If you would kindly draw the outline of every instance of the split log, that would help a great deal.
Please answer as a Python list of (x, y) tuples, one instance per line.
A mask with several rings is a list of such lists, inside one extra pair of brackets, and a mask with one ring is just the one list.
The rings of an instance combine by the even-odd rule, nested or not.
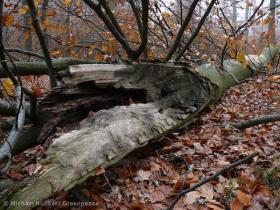
[[(275, 47), (265, 50), (254, 65), (250, 65), (252, 70), (245, 69), (236, 61), (227, 61), (227, 71), (221, 73), (209, 64), (199, 67), (197, 71), (192, 71), (184, 66), (169, 64), (138, 64), (126, 66), (122, 65), (87, 65), (71, 66), (70, 71), (70, 78), (65, 78), (65, 82), (72, 85), (72, 87), (58, 88), (41, 102), (41, 109), (47, 110), (57, 116), (55, 120), (48, 123), (42, 128), (45, 135), (49, 135), (48, 130), (54, 129), (56, 125), (65, 124), (65, 118), (71, 116), (80, 121), (79, 126), (75, 129), (55, 139), (45, 154), (45, 158), (37, 162), (44, 167), (42, 171), (15, 184), (5, 191), (5, 195), (0, 195), (0, 209), (30, 209), (38, 202), (44, 200), (58, 191), (70, 189), (77, 184), (96, 174), (96, 170), (100, 167), (105, 168), (117, 162), (133, 150), (144, 146), (150, 141), (159, 139), (178, 129), (186, 126), (193, 122), (195, 117), (207, 106), (212, 102), (218, 101), (223, 92), (229, 87), (236, 84), (237, 80), (241, 80), (253, 75), (257, 69), (263, 67), (264, 61), (272, 59), (279, 52)], [(22, 202), (30, 205), (17, 206), (12, 203), (8, 205), (4, 201), (10, 201), (16, 203)], [(94, 112), (91, 116), (85, 117), (90, 109)]]

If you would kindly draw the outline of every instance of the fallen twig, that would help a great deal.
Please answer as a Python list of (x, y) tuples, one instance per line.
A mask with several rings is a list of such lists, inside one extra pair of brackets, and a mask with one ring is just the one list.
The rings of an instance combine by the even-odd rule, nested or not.
[(243, 129), (255, 126), (260, 124), (267, 123), (271, 122), (280, 121), (280, 114), (275, 114), (271, 115), (267, 115), (261, 116), (244, 121), (236, 123), (231, 123), (230, 125), (235, 128), (239, 129)]
[(172, 202), (170, 206), (166, 209), (168, 210), (172, 210), (176, 204), (181, 198), (181, 197), (190, 192), (193, 191), (199, 187), (212, 180), (216, 178), (220, 175), (227, 171), (228, 170), (234, 168), (247, 161), (251, 159), (259, 154), (259, 152), (254, 152), (254, 153), (229, 165), (219, 171), (211, 176), (201, 181), (189, 188), (181, 191)]

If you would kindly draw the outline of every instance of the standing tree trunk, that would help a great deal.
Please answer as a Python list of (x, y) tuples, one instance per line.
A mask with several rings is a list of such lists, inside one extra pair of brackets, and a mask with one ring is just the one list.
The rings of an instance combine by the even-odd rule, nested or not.
[(202, 17), (202, 10), (203, 12), (202, 2), (200, 1), (198, 5), (198, 16), (201, 17)]
[(233, 24), (232, 24), (235, 30), (237, 26), (237, 0), (232, 0), (232, 5), (233, 9), (232, 16), (232, 20)]
[[(47, 17), (48, 8), (49, 0), (43, 0), (42, 7), (41, 12), (42, 10), (41, 23), (42, 24), (46, 21)], [(45, 37), (45, 42), (48, 47), (49, 44), (49, 37)], [(47, 29), (46, 26), (43, 30), (44, 33), (47, 33)]]
[[(256, 27), (254, 24), (252, 27), (252, 36), (255, 36), (256, 34)], [(256, 0), (252, 0), (252, 3), (255, 8), (256, 2)]]
[(268, 30), (270, 37), (270, 42), (274, 44), (276, 43), (276, 37), (275, 22), (275, 18), (276, 10), (275, 8), (276, 4), (276, 0), (270, 0), (270, 9), (271, 7), (270, 16), (271, 19), (268, 26)]
[[(249, 18), (249, 1), (247, 0), (246, 1), (245, 16), (245, 22), (247, 22)], [(245, 36), (247, 40), (249, 36), (249, 28), (245, 33)]]
[[(32, 38), (30, 29), (24, 29), (24, 33), (28, 34), (24, 37), (28, 37), (24, 40), (24, 49), (28, 51), (32, 51)], [(25, 26), (29, 26), (29, 20), (30, 16), (29, 13), (27, 13), (23, 15), (23, 25)], [(27, 4), (26, 0), (23, 0), (22, 3), (22, 7), (26, 7), (27, 5)]]
[[(64, 26), (65, 25), (67, 30), (66, 30), (65, 34), (65, 38), (67, 43), (70, 41), (71, 33), (71, 28), (70, 15), (67, 11), (66, 13), (64, 22)], [(66, 47), (64, 52), (64, 56), (69, 56), (70, 54), (71, 48), (67, 47)], [(69, 9), (70, 11), (70, 8)]]

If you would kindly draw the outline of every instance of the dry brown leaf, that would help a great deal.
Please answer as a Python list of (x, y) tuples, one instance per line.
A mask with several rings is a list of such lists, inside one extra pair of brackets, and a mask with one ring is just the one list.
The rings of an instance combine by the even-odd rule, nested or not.
[(201, 186), (202, 187), (197, 188), (197, 191), (201, 192), (203, 195), (207, 200), (213, 200), (214, 196), (213, 186), (209, 183), (207, 183)]
[(173, 191), (176, 192), (179, 190), (182, 190), (189, 187), (190, 184), (186, 182), (189, 181), (181, 177), (180, 178), (173, 187)]
[(240, 190), (237, 190), (236, 193), (236, 195), (240, 202), (245, 206), (249, 206), (251, 201), (251, 197), (252, 199), (251, 195), (245, 193)]
[(146, 208), (142, 205), (144, 204), (139, 203), (135, 203), (131, 205), (130, 210), (145, 210)]
[(191, 184), (196, 183), (199, 181), (198, 177), (193, 177), (189, 179), (186, 181), (187, 184)]
[(27, 172), (29, 176), (33, 176), (32, 175), (36, 167), (36, 164), (30, 164), (26, 166), (25, 169)]
[(248, 193), (252, 193), (256, 190), (260, 183), (260, 179), (258, 178), (253, 177), (255, 176), (251, 176), (244, 174), (242, 174), (239, 179), (239, 183), (241, 188), (242, 188), (242, 190)]
[(18, 180), (16, 181), (20, 181), (22, 178), (22, 174), (12, 169), (10, 169), (7, 174), (7, 175), (13, 179)]
[(137, 171), (137, 175), (136, 180), (142, 182), (142, 181), (146, 181), (150, 180), (151, 172), (149, 171), (145, 171), (141, 169)]
[(214, 200), (210, 200), (212, 201), (208, 201), (207, 207), (211, 209), (212, 210), (224, 210), (225, 208), (222, 204)]
[(231, 202), (231, 210), (243, 210), (244, 208), (244, 207), (240, 201), (236, 198)]
[(198, 199), (202, 196), (202, 193), (201, 193), (197, 191), (193, 191), (191, 192), (190, 192), (184, 197), (183, 202), (185, 204), (191, 205), (195, 203), (197, 200)]
[(161, 168), (161, 166), (155, 162), (152, 162), (150, 163), (151, 167), (150, 171), (152, 172), (159, 171)]
[(105, 169), (103, 168), (101, 167), (103, 166), (98, 166), (95, 171), (96, 171), (96, 176), (100, 175), (105, 173)]
[(161, 202), (162, 201), (166, 200), (166, 195), (164, 194), (165, 193), (159, 190), (155, 190), (155, 191), (151, 193), (151, 203)]

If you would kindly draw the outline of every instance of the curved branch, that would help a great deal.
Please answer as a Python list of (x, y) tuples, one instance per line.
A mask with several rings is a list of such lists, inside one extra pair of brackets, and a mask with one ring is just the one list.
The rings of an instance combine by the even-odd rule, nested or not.
[[(264, 2), (264, 0), (262, 0), (258, 6), (250, 17), (246, 22), (241, 25), (234, 31), (232, 26), (224, 14), (222, 9), (219, 10), (221, 11), (223, 16), (231, 28), (232, 32), (232, 36), (234, 36), (235, 38), (235, 36), (241, 29), (245, 27), (245, 29), (239, 34), (242, 35), (246, 30), (248, 25), (253, 19), (263, 4)], [(227, 46), (227, 41), (224, 45), (221, 57), (221, 61), (220, 62), (222, 68), (224, 64), (224, 58), (226, 53), (228, 49)]]
[[(18, 118), (17, 116), (16, 122), (11, 131), (7, 139), (3, 144), (0, 149), (0, 167), (1, 173), (3, 173), (7, 171), (11, 163), (11, 159), (13, 151), (13, 150), (18, 142), (19, 138), (20, 135), (24, 125), (25, 119), (25, 105), (24, 100), (23, 91), (20, 85), (17, 85), (16, 88), (17, 104), (19, 111)], [(22, 95), (23, 99), (20, 99)]]
[[(16, 92), (17, 107), (16, 112), (16, 119), (12, 129), (8, 137), (5, 142), (1, 145), (0, 150), (0, 172), (2, 173), (7, 171), (8, 170), (11, 163), (11, 159), (13, 150), (18, 141), (19, 137), (20, 134), (23, 128), (25, 120), (25, 102), (20, 77), (18, 82), (13, 72), (9, 67), (5, 56), (6, 51), (3, 45), (3, 35), (2, 30), (3, 24), (1, 21), (0, 26), (0, 58), (2, 67), (5, 71), (7, 75), (12, 81), (14, 86), (15, 86)], [(0, 4), (0, 16), (2, 16), (3, 12), (3, 0)], [(12, 62), (12, 67), (14, 64), (12, 60)], [(9, 55), (8, 56), (10, 59)]]

